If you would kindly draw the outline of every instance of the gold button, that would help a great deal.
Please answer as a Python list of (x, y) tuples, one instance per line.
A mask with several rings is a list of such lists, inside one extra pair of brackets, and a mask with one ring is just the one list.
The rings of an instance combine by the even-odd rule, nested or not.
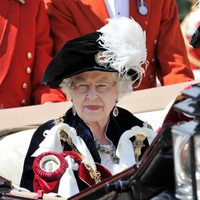
[(151, 74), (149, 78), (150, 82), (153, 82), (154, 80), (154, 76), (152, 75)]
[(154, 44), (156, 45), (157, 44), (157, 40), (154, 40)]
[(28, 86), (27, 83), (23, 83), (22, 87), (23, 89), (27, 89)]
[(21, 103), (22, 105), (26, 105), (26, 100), (24, 99), (22, 99)]
[(152, 58), (151, 61), (153, 64), (155, 62), (155, 58)]
[(29, 67), (27, 67), (26, 71), (29, 75), (31, 72), (31, 68)]
[(32, 53), (30, 52), (27, 53), (27, 58), (30, 59), (32, 58)]

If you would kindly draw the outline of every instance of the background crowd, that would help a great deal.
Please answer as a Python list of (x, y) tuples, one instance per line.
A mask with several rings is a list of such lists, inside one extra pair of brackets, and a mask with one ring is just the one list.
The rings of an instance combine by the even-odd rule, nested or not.
[[(71, 0), (0, 0), (0, 109), (55, 102), (59, 102), (69, 100), (60, 90), (51, 89), (41, 84), (41, 80), (44, 72), (48, 64), (55, 55), (67, 41), (88, 33), (93, 32), (99, 29), (108, 22), (105, 19), (123, 16), (134, 18), (142, 27), (146, 33), (148, 66), (145, 70), (145, 74), (139, 87), (133, 87), (134, 90), (145, 89), (155, 87), (158, 85), (168, 85), (193, 80), (194, 78), (193, 74), (194, 70), (198, 71), (199, 63), (199, 50), (192, 49), (188, 42), (195, 29), (199, 24), (198, 17), (193, 17), (187, 26), (185, 20), (196, 13), (199, 8), (194, 9), (191, 8), (195, 1), (183, 0), (171, 0), (149, 1), (125, 0), (121, 1), (103, 0), (94, 1), (84, 0), (79, 1)], [(180, 22), (182, 29), (181, 34)]]

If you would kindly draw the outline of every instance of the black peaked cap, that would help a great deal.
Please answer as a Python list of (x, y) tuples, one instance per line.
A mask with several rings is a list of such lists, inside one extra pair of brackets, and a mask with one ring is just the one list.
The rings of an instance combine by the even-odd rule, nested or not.
[(96, 63), (95, 59), (95, 55), (99, 52), (104, 50), (97, 41), (101, 35), (101, 33), (99, 32), (94, 32), (89, 34), (88, 34), (67, 42), (58, 53), (57, 53), (48, 66), (44, 74), (42, 79), (42, 83), (50, 87), (55, 89), (59, 88), (60, 83), (64, 80), (62, 79), (68, 78), (74, 75), (87, 71), (92, 71), (96, 70), (112, 72), (118, 72), (112, 68), (108, 66), (103, 66)]

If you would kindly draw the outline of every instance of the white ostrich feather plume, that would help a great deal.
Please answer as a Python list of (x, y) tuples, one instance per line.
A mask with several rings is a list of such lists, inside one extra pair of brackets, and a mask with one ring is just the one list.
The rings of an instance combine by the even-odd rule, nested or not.
[[(102, 33), (98, 41), (103, 48), (106, 49), (103, 53), (108, 58), (109, 66), (118, 71), (122, 75), (126, 74), (129, 69), (131, 68), (138, 73), (139, 79), (143, 76), (145, 72), (145, 68), (147, 67), (148, 63), (146, 60), (147, 55), (146, 46), (146, 36), (140, 25), (133, 19), (124, 17), (120, 17), (118, 18), (108, 19), (108, 24), (97, 31)], [(140, 66), (144, 64), (144, 68)]]

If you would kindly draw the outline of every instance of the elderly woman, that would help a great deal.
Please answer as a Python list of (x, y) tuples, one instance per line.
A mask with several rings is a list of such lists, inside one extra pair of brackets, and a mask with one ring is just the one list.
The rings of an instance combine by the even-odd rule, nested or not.
[[(39, 127), (34, 134), (25, 160), (21, 183), (21, 186), (27, 188), (32, 191), (42, 190), (46, 193), (53, 192), (67, 198), (77, 193), (81, 190), (125, 169), (139, 163), (143, 153), (156, 135), (145, 123), (134, 116), (126, 110), (118, 107), (116, 105), (120, 96), (132, 90), (132, 84), (139, 83), (144, 72), (142, 65), (147, 65), (146, 58), (145, 35), (141, 28), (134, 20), (126, 18), (108, 20), (108, 24), (98, 31), (67, 42), (49, 65), (43, 77), (43, 82), (51, 88), (60, 88), (70, 96), (73, 105), (62, 118), (49, 121)], [(129, 33), (134, 36), (129, 39)]]

